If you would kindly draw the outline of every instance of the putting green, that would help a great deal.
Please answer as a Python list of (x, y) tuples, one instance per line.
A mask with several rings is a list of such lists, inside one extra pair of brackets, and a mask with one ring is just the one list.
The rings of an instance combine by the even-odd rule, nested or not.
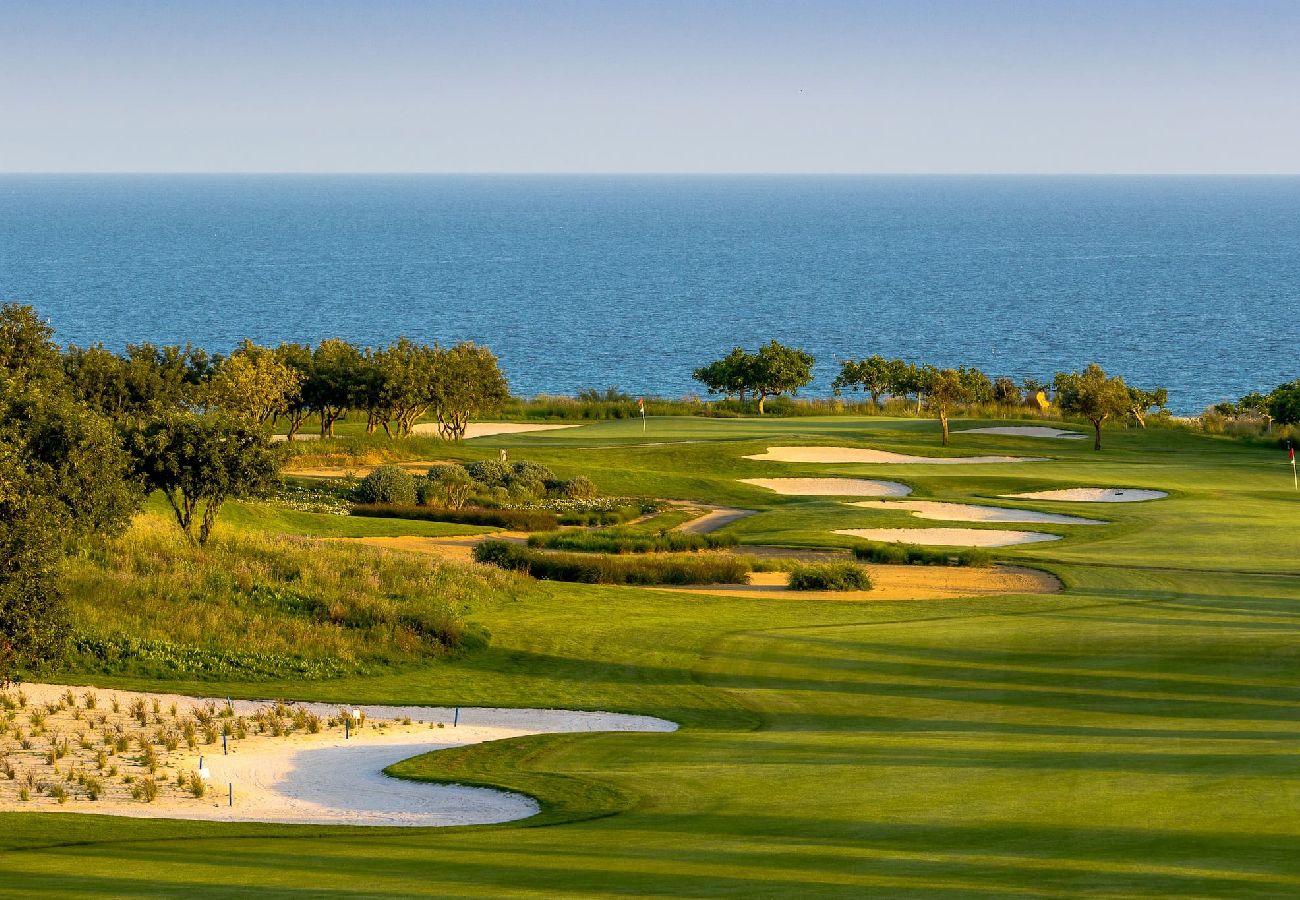
[[(533, 821), (484, 828), (387, 830), (156, 821), (12, 813), (0, 817), (0, 894), (259, 896), (778, 896), (1290, 896), (1300, 892), (1300, 541), (1289, 468), (1277, 450), (1178, 431), (1108, 431), (1103, 453), (1077, 441), (1053, 442), (1051, 462), (983, 466), (780, 464), (783, 476), (903, 479), (918, 499), (978, 503), (1004, 494), (1107, 485), (1167, 491), (1167, 500), (1107, 507), (1107, 527), (1061, 527), (1061, 540), (996, 551), (999, 558), (1050, 569), (1067, 585), (1063, 594), (916, 602), (785, 602), (545, 582), (472, 612), (493, 634), (491, 647), (414, 670), (332, 681), (241, 684), (132, 681), (115, 686), (366, 703), (563, 707), (654, 715), (683, 724), (676, 734), (549, 735), (426, 755), (395, 766), (397, 774), (513, 789), (539, 798), (543, 812)], [(772, 446), (851, 445), (924, 456), (938, 445), (932, 421), (874, 419), (650, 420), (645, 439), (638, 421), (498, 439), (514, 458), (542, 461), (564, 476), (586, 472), (607, 492), (666, 496), (758, 511), (727, 527), (745, 543), (848, 547), (854, 539), (829, 533), (860, 524), (864, 512), (829, 499), (781, 496), (739, 480), (772, 476), (773, 463), (746, 459)], [(1041, 438), (959, 434), (953, 451), (1029, 456)], [(909, 527), (911, 513), (872, 511), (873, 525)], [(496, 451), (486, 438), (452, 453), (478, 459)], [(1058, 512), (1049, 501), (1023, 506)]]

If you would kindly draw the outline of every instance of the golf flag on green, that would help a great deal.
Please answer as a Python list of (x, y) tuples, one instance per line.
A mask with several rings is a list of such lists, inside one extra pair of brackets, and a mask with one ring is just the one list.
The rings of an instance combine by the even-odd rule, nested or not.
[(638, 397), (637, 401), (639, 413), (643, 421), (643, 432), (645, 431), (646, 423), (645, 424), (646, 410), (644, 397)]
[(1297, 467), (1295, 449), (1291, 441), (1287, 440), (1287, 447), (1289, 460), (1293, 468), (1293, 486), (1296, 490), (1300, 490), (1300, 477), (1297, 476)]

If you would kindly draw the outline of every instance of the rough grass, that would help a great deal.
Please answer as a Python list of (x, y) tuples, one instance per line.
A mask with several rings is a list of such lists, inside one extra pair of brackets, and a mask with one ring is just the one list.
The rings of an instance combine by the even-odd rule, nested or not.
[(504, 541), (487, 540), (474, 548), (474, 560), (547, 580), (612, 585), (747, 584), (749, 568), (743, 560), (734, 556), (717, 554), (682, 556), (628, 557), (580, 554), (548, 553)]
[(694, 534), (673, 531), (651, 532), (629, 529), (612, 528), (595, 531), (561, 531), (530, 535), (527, 546), (533, 548), (590, 553), (638, 554), (670, 552), (690, 552), (719, 549), (737, 545), (736, 537), (726, 534)]
[(553, 529), (560, 523), (560, 516), (548, 510), (469, 507), (454, 509), (409, 505), (379, 504), (361, 504), (353, 507), (352, 514), (360, 517), (391, 518), (419, 521), (429, 521), (508, 528), (523, 531), (539, 531)]
[(853, 546), (853, 555), (860, 560), (881, 564), (938, 566), (950, 565), (984, 567), (992, 565), (992, 554), (981, 548), (969, 548), (956, 552), (902, 543), (868, 542)]

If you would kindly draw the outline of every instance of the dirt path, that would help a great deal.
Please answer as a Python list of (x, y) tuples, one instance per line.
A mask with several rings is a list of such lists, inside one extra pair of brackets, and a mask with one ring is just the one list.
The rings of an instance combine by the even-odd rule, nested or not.
[(698, 534), (706, 534), (714, 532), (729, 524), (757, 513), (757, 511), (744, 509), (715, 506), (711, 506), (704, 504), (692, 504), (708, 511), (699, 517), (677, 526), (674, 530), (685, 533)]

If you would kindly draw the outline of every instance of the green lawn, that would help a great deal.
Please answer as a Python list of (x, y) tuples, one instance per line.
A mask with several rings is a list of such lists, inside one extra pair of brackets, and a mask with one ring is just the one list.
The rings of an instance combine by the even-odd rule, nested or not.
[[(158, 896), (744, 896), (1294, 896), (1300, 893), (1300, 507), (1283, 452), (1170, 431), (1107, 433), (1108, 449), (1097, 455), (1086, 443), (958, 435), (951, 452), (1051, 456), (1051, 462), (975, 467), (793, 465), (740, 459), (773, 444), (820, 443), (939, 453), (932, 422), (838, 418), (775, 420), (659, 420), (604, 423), (567, 431), (479, 440), (456, 452), (488, 456), (498, 445), (567, 474), (588, 473), (607, 491), (743, 505), (761, 512), (733, 526), (743, 541), (831, 547), (833, 527), (943, 524), (774, 494), (734, 482), (740, 477), (819, 474), (882, 477), (912, 484), (916, 497), (963, 500), (1050, 487), (1113, 485), (1167, 489), (1169, 499), (1135, 505), (1022, 504), (1107, 519), (1112, 525), (1049, 527), (1065, 540), (999, 555), (1050, 567), (1070, 588), (1060, 595), (901, 603), (855, 603), (706, 598), (624, 588), (550, 584), (473, 609), (494, 636), (491, 648), (415, 671), (344, 681), (249, 685), (117, 682), (125, 686), (372, 702), (598, 708), (665, 716), (684, 725), (677, 734), (549, 735), (419, 757), (397, 767), (402, 775), (503, 786), (534, 793), (544, 804), (538, 819), (487, 828), (417, 830), (227, 825), (31, 814), (0, 815), (0, 895)], [(297, 528), (245, 510), (229, 518), (229, 527)]]

